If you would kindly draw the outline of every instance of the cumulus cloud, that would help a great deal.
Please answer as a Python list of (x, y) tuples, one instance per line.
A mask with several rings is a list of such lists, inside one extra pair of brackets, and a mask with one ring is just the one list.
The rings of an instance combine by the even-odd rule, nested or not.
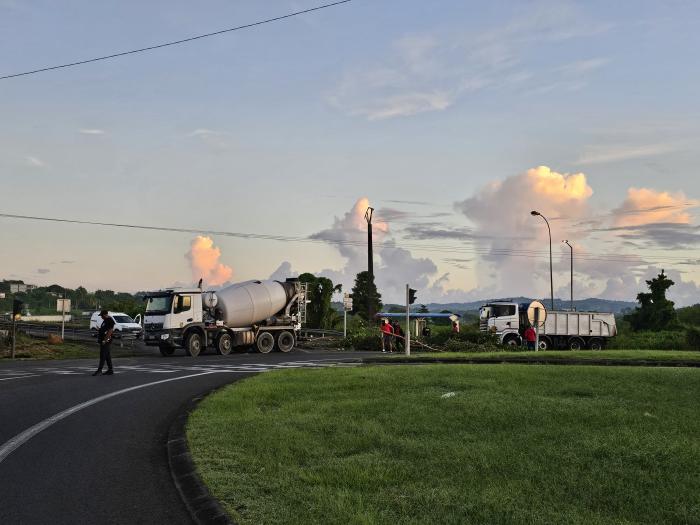
[[(475, 225), (473, 241), (479, 246), (486, 249), (483, 259), (496, 273), (495, 282), (488, 283), (487, 271), (482, 273), (482, 280), (478, 285), (489, 287), (494, 295), (523, 295), (530, 296), (545, 292), (549, 283), (549, 272), (543, 252), (547, 248), (548, 237), (547, 228), (540, 218), (531, 216), (530, 211), (534, 208), (550, 219), (558, 217), (583, 218), (587, 212), (588, 202), (593, 193), (584, 173), (559, 173), (546, 166), (540, 166), (490, 184), (480, 190), (472, 197), (455, 204), (455, 209), (464, 214)], [(556, 221), (550, 220), (553, 239), (561, 237), (562, 231)]]
[(689, 200), (682, 191), (673, 193), (646, 188), (637, 188), (633, 187), (628, 189), (627, 197), (621, 205), (612, 212), (615, 216), (614, 226), (618, 227), (637, 226), (646, 224), (661, 223), (686, 224), (690, 223), (691, 218), (688, 212), (689, 208), (697, 206), (699, 201)]
[[(622, 275), (609, 278), (601, 297), (620, 300), (633, 300), (639, 292), (648, 292), (646, 281), (656, 277), (663, 269), (657, 266), (651, 265), (640, 271), (637, 275), (631, 274)], [(667, 297), (675, 303), (676, 308), (696, 304), (700, 301), (700, 288), (694, 281), (685, 279), (680, 271), (672, 269), (664, 269), (665, 274), (676, 283), (668, 290)]]
[(299, 273), (293, 270), (290, 261), (283, 261), (277, 269), (270, 275), (269, 280), (285, 281), (287, 277), (288, 278), (293, 277), (298, 277)]
[(46, 166), (45, 162), (38, 158), (33, 156), (29, 156), (25, 157), (26, 166), (27, 165), (34, 168), (41, 168), (46, 167)]
[(221, 285), (229, 281), (233, 274), (233, 269), (219, 261), (221, 256), (221, 250), (214, 245), (213, 239), (207, 236), (197, 236), (191, 243), (190, 249), (185, 256), (188, 260), (191, 268), (193, 281), (196, 282), (201, 278), (207, 284), (213, 286)]

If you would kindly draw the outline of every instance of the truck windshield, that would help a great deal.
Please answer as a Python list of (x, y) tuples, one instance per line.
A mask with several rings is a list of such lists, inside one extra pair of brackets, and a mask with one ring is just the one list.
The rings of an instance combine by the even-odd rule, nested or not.
[(148, 297), (146, 301), (146, 314), (164, 313), (170, 313), (171, 309), (172, 300), (172, 296), (157, 296), (153, 297)]
[(490, 312), (489, 317), (495, 317), (510, 316), (515, 315), (516, 308), (515, 305), (489, 305)]
[(490, 311), (491, 313), (490, 307), (486, 306), (488, 307), (482, 307), (480, 310), (480, 318), (483, 319), (488, 319), (490, 316)]

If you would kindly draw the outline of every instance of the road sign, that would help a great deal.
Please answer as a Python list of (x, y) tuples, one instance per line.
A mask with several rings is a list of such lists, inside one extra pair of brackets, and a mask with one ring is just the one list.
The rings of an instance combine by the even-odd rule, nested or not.
[(347, 311), (351, 311), (353, 308), (353, 299), (347, 292), (344, 296), (343, 301), (344, 310)]
[(533, 301), (528, 308), (527, 313), (528, 319), (530, 323), (534, 326), (540, 327), (544, 326), (547, 315), (546, 309), (542, 303), (538, 301)]
[(70, 312), (71, 308), (71, 300), (69, 299), (57, 299), (57, 307), (56, 305), (57, 312)]

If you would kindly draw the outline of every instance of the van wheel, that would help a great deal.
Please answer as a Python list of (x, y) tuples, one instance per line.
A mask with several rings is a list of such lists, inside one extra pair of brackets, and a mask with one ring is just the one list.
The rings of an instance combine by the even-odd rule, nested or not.
[(223, 333), (218, 337), (216, 347), (218, 354), (223, 355), (228, 355), (231, 353), (233, 346), (231, 335), (227, 333)]
[(195, 332), (190, 334), (187, 338), (185, 345), (186, 352), (188, 356), (195, 357), (199, 356), (202, 351), (203, 346), (202, 341), (201, 335)]
[(285, 353), (290, 351), (294, 348), (295, 342), (295, 338), (292, 332), (286, 331), (282, 331), (279, 335), (277, 339), (277, 344), (280, 351)]
[(261, 332), (258, 336), (256, 343), (256, 346), (259, 352), (267, 354), (273, 350), (275, 345), (275, 340), (273, 336), (270, 332)]
[(569, 340), (568, 344), (568, 348), (571, 350), (580, 350), (585, 347), (583, 340), (577, 337), (574, 337)]
[(603, 347), (603, 341), (598, 338), (594, 338), (589, 341), (588, 347), (592, 350), (601, 350)]
[(168, 345), (160, 345), (159, 348), (160, 352), (162, 356), (167, 357), (172, 356), (174, 352), (174, 348)]

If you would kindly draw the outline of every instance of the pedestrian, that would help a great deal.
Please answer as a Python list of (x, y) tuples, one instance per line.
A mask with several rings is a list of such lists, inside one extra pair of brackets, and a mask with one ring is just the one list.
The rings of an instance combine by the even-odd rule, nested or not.
[(383, 343), (382, 352), (386, 352), (388, 350), (391, 354), (393, 351), (393, 330), (391, 326), (386, 319), (384, 319), (381, 326)]
[(98, 335), (97, 336), (100, 349), (100, 355), (98, 368), (92, 375), (94, 376), (103, 375), (102, 368), (106, 362), (108, 368), (104, 375), (113, 375), (113, 367), (111, 357), (111, 343), (115, 322), (109, 315), (108, 310), (101, 310), (100, 315), (103, 321), (98, 331)]
[(531, 324), (525, 329), (523, 335), (526, 342), (528, 350), (535, 350), (536, 336), (535, 330)]
[(460, 331), (460, 327), (458, 321), (457, 322), (456, 320), (452, 322), (452, 333), (459, 333)]
[(392, 325), (393, 328), (395, 349), (398, 351), (402, 351), (404, 348), (404, 342), (405, 340), (404, 333), (399, 323), (396, 320)]

